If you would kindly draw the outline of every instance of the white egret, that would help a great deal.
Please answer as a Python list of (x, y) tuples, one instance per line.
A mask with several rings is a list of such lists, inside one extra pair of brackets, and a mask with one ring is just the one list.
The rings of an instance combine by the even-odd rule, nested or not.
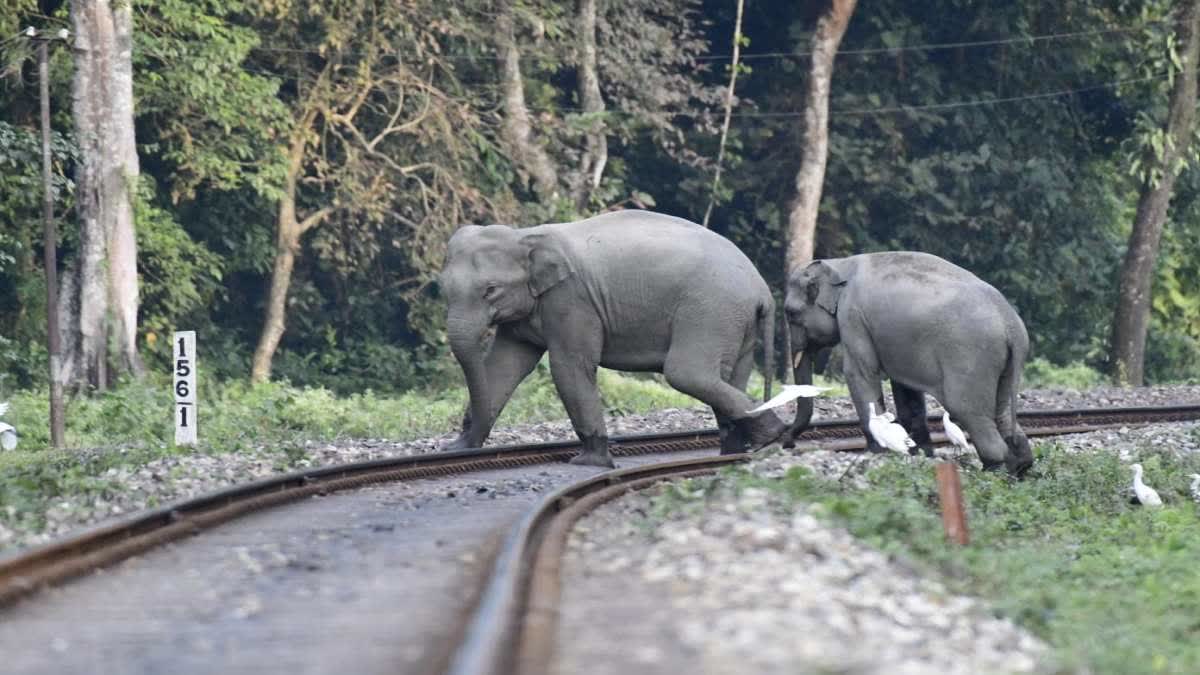
[(948, 412), (944, 410), (942, 418), (943, 429), (947, 437), (954, 445), (968, 451), (972, 449), (963, 430), (955, 423), (950, 418)]
[(1193, 473), (1191, 474), (1192, 482), (1190, 486), (1190, 493), (1194, 501), (1200, 502), (1200, 474)]
[(825, 387), (819, 387), (811, 385), (801, 385), (783, 384), (781, 392), (759, 406), (747, 412), (752, 414), (780, 406), (792, 400), (799, 398), (812, 398), (820, 395), (831, 388)]
[(890, 420), (889, 415), (886, 411), (882, 414), (876, 415), (873, 402), (868, 402), (869, 410), (868, 430), (878, 444), (890, 450), (901, 453), (907, 453), (910, 448), (915, 447), (915, 443), (908, 435), (902, 426)]
[[(18, 439), (15, 428), (8, 424), (0, 422), (0, 449), (7, 450), (11, 450), (16, 447)], [(9, 402), (0, 402), (0, 416), (4, 415), (8, 412), (9, 406)]]
[(1147, 506), (1162, 506), (1162, 500), (1156, 491), (1143, 483), (1142, 478), (1143, 472), (1143, 468), (1140, 464), (1137, 463), (1130, 465), (1133, 472), (1133, 478), (1132, 489), (1138, 502)]
[(16, 447), (18, 438), (14, 427), (0, 421), (0, 449), (7, 450), (11, 450)]

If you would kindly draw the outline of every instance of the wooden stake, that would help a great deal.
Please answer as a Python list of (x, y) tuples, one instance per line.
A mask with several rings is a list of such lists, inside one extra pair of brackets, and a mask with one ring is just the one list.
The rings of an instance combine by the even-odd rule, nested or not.
[(947, 538), (961, 545), (968, 545), (969, 537), (963, 502), (960, 478), (957, 464), (953, 462), (940, 462), (935, 467), (935, 474), (942, 510), (943, 523)]

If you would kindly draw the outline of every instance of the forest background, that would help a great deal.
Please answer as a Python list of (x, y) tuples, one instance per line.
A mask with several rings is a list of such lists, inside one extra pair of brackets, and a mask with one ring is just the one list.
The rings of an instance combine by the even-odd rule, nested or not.
[[(167, 372), (172, 329), (199, 331), (205, 375), (226, 379), (270, 376), (341, 392), (396, 391), (459, 384), (460, 377), (446, 346), (435, 279), (450, 233), (463, 222), (535, 224), (572, 219), (615, 208), (648, 208), (701, 222), (713, 203), (710, 226), (745, 249), (774, 289), (782, 290), (788, 215), (800, 161), (810, 38), (822, 3), (746, 2), (734, 101), (719, 185), (714, 183), (737, 8), (734, 0), (582, 0), (576, 2), (441, 0), (130, 0), (134, 121), (139, 172), (129, 177), (140, 291), (135, 349), (148, 370)], [(1179, 71), (1172, 3), (1159, 0), (1072, 0), (1060, 3), (939, 0), (917, 3), (886, 0), (857, 7), (838, 52), (830, 96), (829, 153), (816, 234), (816, 258), (892, 249), (924, 250), (960, 264), (1001, 289), (1025, 319), (1037, 359), (1112, 371), (1109, 349), (1121, 267), (1141, 189), (1156, 180), (1151, 159), (1162, 156), (1170, 90)], [(72, 27), (69, 2), (0, 1), (0, 391), (45, 387), (47, 368), (36, 65), (30, 42), (16, 37), (25, 25)], [(1145, 370), (1149, 383), (1200, 378), (1200, 175), (1194, 168), (1194, 142), (1182, 160), (1154, 277)], [(76, 209), (80, 146), (72, 113), (75, 47), (52, 50), (51, 83), (55, 194), (64, 276), (84, 250)]]

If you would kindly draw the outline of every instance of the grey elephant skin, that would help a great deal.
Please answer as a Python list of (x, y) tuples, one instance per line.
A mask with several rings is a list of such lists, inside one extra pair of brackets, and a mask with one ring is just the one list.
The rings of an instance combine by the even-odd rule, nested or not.
[[(1028, 440), (1016, 420), (1017, 393), (1028, 348), (1028, 335), (1022, 320), (1000, 292), (968, 271), (934, 255), (916, 252), (884, 252), (815, 261), (793, 272), (788, 281), (785, 305), (795, 377), (797, 383), (811, 383), (813, 359), (818, 351), (841, 343), (844, 355), (843, 372), (871, 450), (880, 449), (867, 430), (868, 402), (874, 402), (878, 412), (885, 410), (881, 379), (891, 379), (897, 419), (919, 446), (931, 455), (932, 446), (926, 420), (925, 392), (933, 395), (969, 434), (986, 469), (1005, 467), (1012, 475), (1021, 475), (1034, 463)], [(801, 398), (789, 436), (794, 436), (808, 427), (812, 417), (812, 401)]]
[[(463, 370), (471, 398), (459, 437), (444, 448), (481, 447), (515, 388), (547, 353), (554, 383), (584, 449), (573, 463), (612, 466), (596, 374), (598, 365), (618, 370), (662, 372), (671, 386), (711, 405), (721, 428), (722, 453), (751, 450), (777, 439), (786, 431), (786, 424), (770, 410), (751, 417), (745, 413), (755, 405), (744, 392), (751, 371), (756, 334), (762, 333), (767, 346), (773, 343), (774, 303), (768, 287), (747, 257), (730, 241), (689, 221), (646, 211), (616, 211), (580, 221), (516, 229), (503, 225), (463, 226), (451, 238), (439, 283), (447, 299), (447, 330), (452, 351)], [(768, 348), (767, 374), (772, 370)]]

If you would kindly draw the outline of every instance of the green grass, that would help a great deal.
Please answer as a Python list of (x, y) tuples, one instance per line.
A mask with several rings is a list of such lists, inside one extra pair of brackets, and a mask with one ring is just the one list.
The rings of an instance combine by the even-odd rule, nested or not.
[(706, 490), (693, 483), (666, 490), (658, 496), (651, 517), (698, 507), (707, 492), (719, 485), (736, 490), (751, 486), (766, 487), (779, 497), (783, 507), (798, 502), (814, 502), (819, 513), (873, 545), (948, 581), (950, 588), (989, 599), (995, 609), (1041, 637), (1055, 648), (1062, 671), (1120, 675), (1200, 672), (1200, 519), (1197, 505), (1187, 496), (1188, 473), (1200, 472), (1200, 458), (1181, 459), (1165, 454), (1143, 454), (1147, 482), (1157, 487), (1166, 504), (1158, 511), (1128, 504), (1124, 491), (1131, 475), (1127, 465), (1111, 454), (1070, 454), (1053, 445), (1039, 446), (1039, 460), (1026, 481), (1013, 482), (1001, 475), (965, 470), (962, 477), (972, 543), (967, 548), (950, 545), (944, 539), (931, 465), (893, 459), (868, 472), (869, 487), (860, 490), (815, 477), (804, 468), (794, 468), (781, 480), (758, 479), (744, 469), (732, 469)]

